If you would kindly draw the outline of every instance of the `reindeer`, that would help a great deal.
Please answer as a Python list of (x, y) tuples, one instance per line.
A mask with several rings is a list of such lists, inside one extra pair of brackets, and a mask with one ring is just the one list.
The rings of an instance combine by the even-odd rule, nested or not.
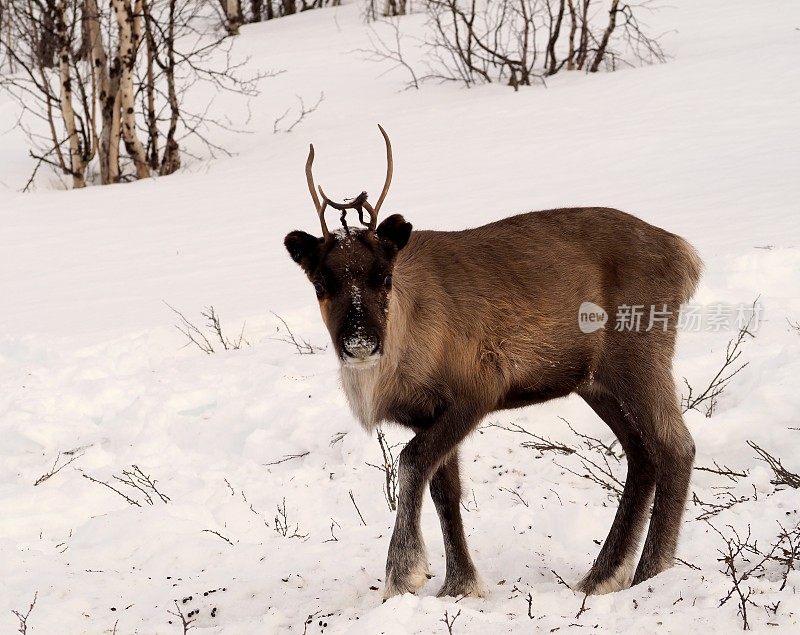
[[(577, 393), (615, 433), (627, 457), (627, 478), (614, 522), (596, 560), (576, 588), (590, 595), (612, 592), (649, 579), (672, 565), (695, 453), (694, 442), (682, 419), (671, 368), (679, 307), (692, 296), (703, 266), (695, 250), (683, 239), (621, 211), (602, 207), (557, 209), (520, 214), (476, 228), (457, 231), (417, 231), (398, 213), (376, 222), (393, 177), (392, 147), (386, 131), (379, 126), (385, 141), (388, 167), (384, 186), (374, 208), (364, 193), (345, 204), (331, 201), (312, 179), (314, 149), (311, 145), (305, 169), (308, 185), (321, 225), (322, 237), (295, 230), (285, 237), (286, 249), (314, 286), (321, 314), (339, 359), (342, 384), (355, 418), (368, 430), (383, 422), (394, 422), (416, 433), (400, 454), (398, 510), (387, 556), (384, 598), (420, 589), (430, 575), (420, 524), (420, 511), (425, 488), (428, 483), (444, 536), (446, 575), (438, 596), (484, 596), (484, 590), (468, 550), (460, 510), (459, 444), (493, 411), (522, 407)], [(673, 317), (655, 327), (579, 329), (578, 311), (586, 301), (609, 311), (616, 307), (644, 307)], [(340, 210), (343, 228), (330, 232), (324, 216), (328, 207)], [(652, 500), (652, 517), (639, 561), (636, 557)], [(361, 226), (348, 226), (345, 216), (348, 210), (357, 210)]]

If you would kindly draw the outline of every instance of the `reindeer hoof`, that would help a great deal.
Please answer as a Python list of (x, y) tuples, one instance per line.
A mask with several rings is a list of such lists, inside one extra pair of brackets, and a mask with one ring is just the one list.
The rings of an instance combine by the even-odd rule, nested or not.
[(394, 596), (406, 593), (416, 593), (428, 581), (429, 577), (427, 566), (419, 565), (403, 576), (396, 575), (394, 569), (389, 572), (383, 594), (384, 601)]
[(484, 598), (487, 596), (487, 592), (481, 581), (473, 571), (471, 574), (461, 575), (446, 576), (444, 584), (437, 594), (437, 597), (454, 597), (458, 598), (465, 597)]
[[(423, 550), (414, 564), (410, 566), (403, 567), (401, 562), (399, 566), (387, 566), (387, 574), (386, 583), (383, 595), (384, 602), (391, 597), (405, 593), (416, 593), (431, 577), (426, 556)], [(403, 568), (407, 569), (405, 573), (400, 572)]]
[(625, 589), (631, 586), (634, 570), (635, 562), (632, 560), (625, 562), (613, 570), (606, 572), (598, 571), (593, 567), (579, 583), (575, 585), (574, 590), (589, 595), (601, 595)]

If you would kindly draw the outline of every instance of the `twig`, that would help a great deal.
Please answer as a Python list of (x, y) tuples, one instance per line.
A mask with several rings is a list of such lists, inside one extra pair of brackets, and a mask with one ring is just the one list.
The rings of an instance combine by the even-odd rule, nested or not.
[(730, 371), (742, 354), (742, 348), (746, 337), (755, 338), (754, 334), (750, 331), (756, 316), (756, 308), (759, 298), (757, 297), (753, 304), (753, 309), (746, 324), (740, 327), (736, 337), (730, 340), (726, 347), (726, 354), (724, 362), (707, 386), (699, 395), (694, 395), (693, 388), (685, 377), (684, 382), (688, 390), (688, 394), (681, 397), (682, 408), (684, 413), (693, 410), (702, 411), (708, 419), (713, 415), (719, 397), (725, 390), (732, 379), (749, 365), (749, 361), (742, 364)]
[(332, 542), (338, 542), (338, 538), (334, 535), (334, 527), (341, 528), (338, 522), (331, 518), (331, 523), (330, 528), (331, 538), (324, 540), (323, 543)]
[(304, 457), (310, 454), (309, 450), (301, 453), (297, 454), (286, 455), (281, 459), (263, 464), (265, 466), (272, 466), (276, 465), (295, 459)]
[(202, 532), (205, 532), (213, 534), (217, 536), (232, 546), (235, 544), (228, 538), (217, 531), (215, 530), (207, 529), (203, 529)]
[(354, 498), (354, 496), (352, 490), (350, 490), (349, 493), (350, 498), (356, 510), (363, 525), (366, 526), (367, 524)]
[(520, 425), (515, 423), (504, 425), (496, 423), (488, 423), (485, 427), (491, 427), (506, 431), (527, 435), (535, 440), (532, 441), (526, 441), (521, 444), (524, 447), (537, 450), (542, 454), (549, 451), (565, 455), (573, 454), (576, 450), (560, 442), (554, 442), (547, 438), (532, 433)]
[(738, 482), (738, 479), (747, 477), (749, 472), (745, 471), (738, 472), (724, 465), (720, 466), (715, 459), (714, 464), (714, 468), (695, 466), (694, 469), (698, 471), (702, 471), (724, 476), (734, 482)]
[(34, 482), (34, 486), (37, 486), (45, 482), (57, 474), (70, 464), (82, 457), (84, 453), (72, 455), (71, 458), (61, 465), (59, 467), (59, 462), (63, 454), (59, 451), (53, 465), (47, 473), (43, 474)]
[[(245, 346), (249, 346), (250, 342), (244, 338), (245, 321), (237, 338), (232, 340), (224, 335), (219, 316), (213, 306), (208, 306), (200, 313), (207, 321), (205, 328), (210, 331), (212, 339), (218, 340), (224, 350), (238, 350)], [(193, 344), (207, 355), (217, 352), (213, 344), (200, 328), (193, 323), (183, 314), (167, 302), (162, 300), (166, 306), (172, 310), (181, 320), (181, 324), (175, 326), (189, 341), (186, 346)]]
[(322, 91), (314, 106), (306, 107), (304, 101), (300, 95), (296, 96), (299, 102), (299, 113), (296, 119), (286, 129), (280, 130), (279, 125), (289, 113), (292, 108), (289, 108), (279, 117), (274, 121), (273, 128), (273, 134), (280, 132), (289, 133), (309, 115), (316, 111), (324, 100), (324, 93)]
[(331, 438), (329, 442), (329, 446), (332, 447), (343, 440), (343, 439), (347, 434), (347, 432), (336, 432)]
[(700, 507), (702, 511), (696, 518), (696, 520), (705, 521), (741, 503), (751, 500), (751, 497), (743, 495), (736, 496), (726, 489), (714, 494), (715, 499), (720, 502), (707, 502), (700, 499), (696, 492), (692, 491), (692, 503), (696, 506)]
[(455, 615), (449, 616), (448, 611), (445, 611), (443, 618), (438, 621), (444, 623), (447, 629), (448, 635), (453, 635), (453, 627), (456, 620), (461, 614), (461, 610), (459, 610)]
[(295, 524), (294, 529), (290, 532), (290, 523), (288, 520), (286, 509), (286, 500), (284, 496), (282, 500), (282, 504), (277, 505), (277, 514), (274, 519), (275, 527), (275, 531), (284, 537), (306, 539), (309, 534), (301, 534), (299, 531), (299, 525)]
[(520, 501), (525, 507), (529, 507), (529, 503), (519, 494), (519, 492), (510, 488), (504, 488), (502, 487), (498, 489), (501, 491), (505, 491), (509, 493)]
[(551, 569), (551, 573), (555, 576), (558, 583), (562, 585), (568, 589), (572, 590), (572, 587), (564, 580), (562, 576), (557, 573), (554, 569)]
[(747, 444), (759, 454), (759, 458), (768, 464), (773, 471), (774, 475), (773, 479), (771, 479), (771, 483), (777, 487), (786, 486), (796, 489), (800, 488), (800, 475), (792, 472), (785, 468), (782, 464), (781, 459), (772, 455), (752, 441), (748, 439)]
[(588, 594), (584, 594), (584, 596), (580, 607), (578, 611), (575, 616), (575, 619), (580, 619), (581, 615), (585, 612), (592, 609), (586, 607), (586, 603), (588, 598)]
[(141, 507), (141, 502), (131, 496), (142, 496), (147, 504), (151, 505), (155, 504), (154, 495), (165, 504), (170, 502), (171, 498), (159, 490), (157, 486), (158, 481), (145, 474), (138, 466), (134, 464), (130, 469), (122, 469), (122, 476), (112, 475), (113, 479), (133, 490), (133, 493), (129, 496), (109, 483), (95, 478), (83, 472), (82, 476), (93, 482), (100, 484), (116, 493), (124, 499), (130, 504)]
[[(730, 577), (732, 585), (724, 597), (720, 598), (718, 606), (722, 606), (735, 596), (738, 600), (738, 613), (741, 618), (744, 631), (750, 629), (748, 606), (759, 606), (752, 600), (753, 588), (744, 584), (752, 578), (762, 578), (768, 561), (779, 565), (783, 570), (781, 590), (785, 588), (789, 574), (800, 557), (800, 522), (789, 532), (779, 523), (781, 531), (767, 552), (760, 550), (756, 542), (751, 540), (751, 528), (747, 526), (747, 533), (743, 538), (733, 526), (728, 526), (732, 535), (727, 537), (711, 523), (707, 523), (712, 530), (720, 536), (725, 544), (725, 548), (717, 550), (722, 557), (718, 560), (726, 565), (722, 572)], [(758, 558), (753, 562), (750, 557)]]
[(367, 34), (371, 47), (370, 49), (356, 49), (352, 52), (364, 54), (367, 61), (381, 63), (388, 62), (393, 64), (387, 72), (391, 71), (397, 68), (404, 68), (409, 74), (411, 78), (406, 87), (419, 89), (419, 80), (413, 68), (406, 60), (403, 54), (401, 43), (402, 38), (399, 26), (399, 19), (388, 19), (383, 22), (392, 26), (393, 34), (393, 42), (390, 43), (383, 39), (374, 27), (370, 24), (370, 30)]
[[(183, 635), (186, 635), (191, 628), (195, 628), (192, 625), (194, 621), (194, 618), (190, 616), (184, 615), (177, 601), (174, 601), (176, 612), (168, 611), (169, 614), (175, 616), (181, 620), (182, 631)], [(170, 625), (173, 622), (169, 621)]]
[[(290, 344), (295, 347), (297, 353), (302, 355), (305, 354), (313, 354), (325, 350), (325, 347), (321, 347), (313, 345), (300, 336), (299, 340), (294, 334), (284, 319), (279, 315), (273, 312), (271, 312), (282, 324), (288, 335), (288, 337), (277, 338), (279, 337), (270, 338), (272, 339)], [(278, 327), (278, 332), (280, 332), (280, 327)]]
[(141, 504), (137, 501), (131, 498), (125, 494), (108, 483), (97, 479), (85, 473), (81, 475), (90, 481), (101, 485), (109, 489), (117, 494), (123, 498), (127, 502), (132, 505), (141, 507)]
[(26, 612), (23, 615), (20, 611), (14, 610), (11, 611), (14, 616), (19, 620), (18, 631), (21, 635), (26, 635), (28, 626), (27, 622), (36, 604), (38, 596), (38, 591), (36, 591), (33, 599)]
[(377, 436), (383, 459), (383, 464), (379, 466), (373, 464), (367, 463), (368, 466), (381, 470), (384, 474), (384, 480), (383, 489), (386, 501), (391, 511), (396, 511), (397, 507), (398, 491), (398, 483), (397, 460), (393, 453), (393, 449), (403, 444), (399, 443), (390, 446), (386, 440), (384, 432), (378, 426), (377, 431)]
[(675, 562), (682, 564), (694, 570), (700, 571), (702, 569), (701, 568), (687, 561), (677, 557), (674, 558)]

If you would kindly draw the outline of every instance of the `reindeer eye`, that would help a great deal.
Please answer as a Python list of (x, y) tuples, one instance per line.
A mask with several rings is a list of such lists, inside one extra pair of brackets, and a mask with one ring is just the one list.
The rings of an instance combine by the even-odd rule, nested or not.
[(392, 284), (392, 275), (390, 274), (385, 277), (383, 283), (386, 288), (391, 288)]
[(321, 282), (317, 281), (315, 282), (314, 283), (314, 287), (316, 294), (318, 298), (321, 298), (325, 295), (326, 291), (325, 287)]

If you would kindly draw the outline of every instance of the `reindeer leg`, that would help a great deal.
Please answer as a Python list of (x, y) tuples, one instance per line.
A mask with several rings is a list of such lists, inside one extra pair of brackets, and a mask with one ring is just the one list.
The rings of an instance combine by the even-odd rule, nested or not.
[(656, 472), (656, 489), (652, 517), (640, 560), (633, 579), (633, 584), (637, 584), (658, 574), (673, 565), (686, 500), (689, 488), (695, 454), (695, 445), (691, 435), (683, 420), (671, 375), (663, 380), (664, 389), (658, 395), (653, 397), (650, 407), (651, 416), (656, 425), (644, 442), (648, 444)]
[(641, 437), (626, 418), (618, 401), (609, 394), (586, 393), (581, 396), (613, 431), (625, 451), (627, 464), (627, 475), (620, 503), (610, 531), (591, 569), (578, 584), (577, 589), (588, 594), (602, 594), (627, 588), (631, 584), (636, 564), (636, 555), (644, 529), (655, 484), (655, 471)]
[(443, 533), (446, 561), (446, 574), (444, 583), (438, 593), (439, 597), (447, 596), (458, 597), (462, 596), (483, 597), (484, 593), (469, 553), (460, 511), (461, 488), (458, 452), (457, 448), (441, 465), (431, 479), (430, 490), (440, 521)]
[(476, 426), (480, 419), (471, 408), (451, 406), (429, 426), (419, 429), (415, 437), (406, 445), (399, 457), (399, 486), (398, 507), (393, 534), (390, 542), (386, 565), (386, 578), (384, 599), (406, 592), (414, 593), (426, 583), (428, 570), (426, 553), (420, 526), (420, 511), (426, 485), (436, 471), (468, 433)]

